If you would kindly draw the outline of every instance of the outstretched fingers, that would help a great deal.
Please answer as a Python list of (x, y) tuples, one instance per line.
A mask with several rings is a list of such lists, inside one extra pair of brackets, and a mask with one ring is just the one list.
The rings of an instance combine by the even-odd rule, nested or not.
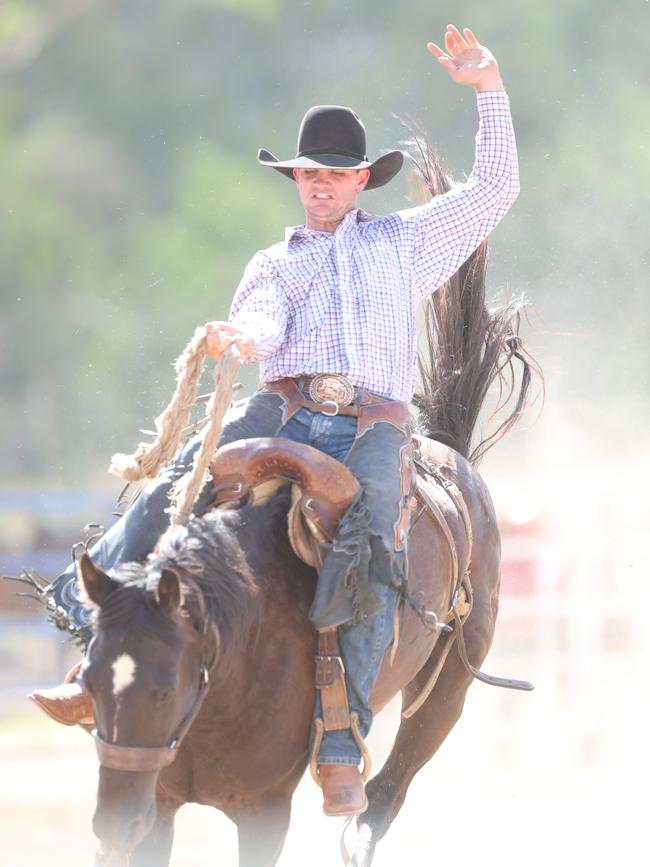
[(469, 28), (463, 28), (462, 34), (455, 25), (448, 24), (445, 34), (445, 46), (448, 52), (452, 57), (470, 48), (479, 48), (480, 44), (473, 31)]
[(451, 24), (447, 26), (445, 34), (445, 46), (448, 52), (452, 57), (463, 52), (468, 48), (468, 44), (461, 33), (454, 25)]
[(432, 42), (428, 42), (426, 46), (430, 53), (432, 53), (435, 57), (439, 59), (447, 57), (445, 53), (439, 46)]
[(469, 49), (480, 47), (475, 35), (471, 29), (465, 28), (462, 34), (454, 25), (450, 24), (447, 27), (444, 37), (444, 50), (439, 47), (436, 43), (431, 42), (427, 43), (427, 48), (436, 58), (442, 62), (445, 60), (452, 60), (460, 55)]
[(480, 44), (472, 30), (469, 28), (464, 28), (463, 33), (467, 42), (470, 47), (475, 48), (479, 47)]
[(456, 69), (456, 65), (449, 55), (444, 52), (441, 48), (434, 43), (427, 43), (427, 48), (438, 60), (441, 65), (447, 69), (450, 74)]
[(489, 49), (479, 43), (473, 31), (469, 28), (464, 28), (462, 34), (455, 25), (449, 24), (444, 33), (444, 49), (432, 42), (427, 44), (427, 48), (447, 71), (454, 82), (475, 87), (478, 90), (503, 90), (503, 85), (499, 73), (498, 64)]

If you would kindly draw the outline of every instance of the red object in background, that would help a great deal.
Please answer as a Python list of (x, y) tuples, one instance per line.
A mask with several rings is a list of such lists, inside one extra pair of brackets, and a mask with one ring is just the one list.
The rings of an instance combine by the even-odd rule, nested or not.
[(515, 522), (502, 516), (498, 519), (502, 540), (501, 585), (501, 594), (511, 596), (529, 596), (549, 590), (556, 590), (566, 586), (568, 575), (565, 557), (546, 520), (540, 514), (528, 521)]
[(502, 559), (501, 570), (501, 593), (507, 595), (515, 595), (519, 596), (532, 595), (539, 589), (538, 570), (539, 564), (533, 559), (516, 559)]

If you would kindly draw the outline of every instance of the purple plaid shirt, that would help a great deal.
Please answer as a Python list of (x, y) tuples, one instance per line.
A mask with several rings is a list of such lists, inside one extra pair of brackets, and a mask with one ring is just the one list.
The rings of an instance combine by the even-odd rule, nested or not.
[(419, 302), (446, 282), (501, 220), (519, 192), (516, 147), (507, 94), (499, 91), (478, 92), (479, 125), (474, 169), (465, 183), (421, 206), (374, 218), (359, 208), (349, 211), (334, 233), (316, 231), (300, 226), (287, 229), (284, 241), (256, 254), (248, 265), (232, 302), (230, 321), (255, 337), (255, 350), (248, 360), (261, 362), (261, 381), (325, 372), (344, 374), (356, 385), (393, 399), (409, 401), (416, 381), (416, 312)]

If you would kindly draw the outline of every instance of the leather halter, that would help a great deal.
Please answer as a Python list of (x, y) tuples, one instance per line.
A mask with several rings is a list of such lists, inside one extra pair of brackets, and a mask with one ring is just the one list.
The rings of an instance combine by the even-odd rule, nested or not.
[(204, 620), (201, 638), (202, 646), (202, 655), (197, 694), (190, 709), (177, 728), (167, 745), (156, 747), (125, 746), (110, 742), (101, 737), (96, 728), (92, 732), (99, 761), (102, 766), (114, 770), (122, 771), (151, 772), (159, 771), (171, 764), (176, 757), (178, 747), (198, 714), (207, 693), (209, 685), (209, 666), (206, 661), (205, 640), (207, 633), (207, 620)]

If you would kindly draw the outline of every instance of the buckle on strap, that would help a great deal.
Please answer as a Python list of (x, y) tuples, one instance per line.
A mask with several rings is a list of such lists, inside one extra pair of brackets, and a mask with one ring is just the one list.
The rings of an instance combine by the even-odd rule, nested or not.
[(323, 415), (330, 416), (332, 417), (337, 415), (339, 411), (340, 407), (339, 403), (333, 400), (327, 400), (320, 402), (323, 407), (330, 405), (334, 406), (333, 407), (333, 411), (330, 411), (323, 408), (321, 411)]
[(314, 376), (309, 383), (308, 392), (313, 401), (320, 404), (328, 404), (333, 406), (334, 412), (322, 410), (325, 415), (336, 415), (341, 407), (350, 405), (355, 397), (356, 389), (352, 382), (343, 375), (327, 373), (322, 373)]

